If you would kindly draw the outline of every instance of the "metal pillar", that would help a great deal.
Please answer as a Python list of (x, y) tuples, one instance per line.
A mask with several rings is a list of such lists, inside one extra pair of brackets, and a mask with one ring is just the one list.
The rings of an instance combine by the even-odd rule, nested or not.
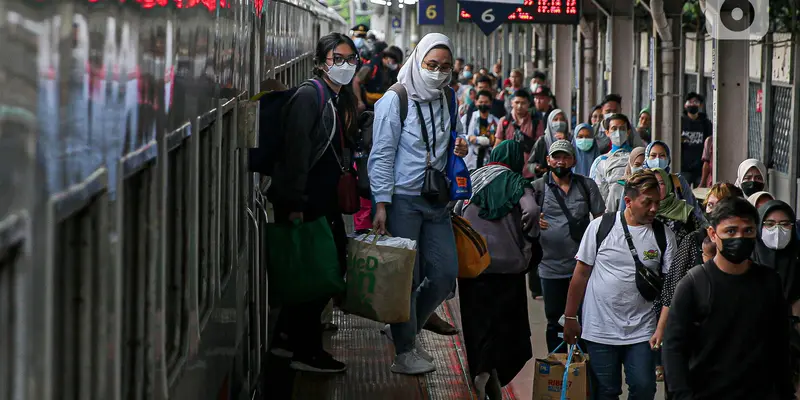
[(622, 109), (623, 113), (628, 114), (631, 119), (636, 112), (632, 101), (633, 97), (632, 70), (633, 60), (634, 42), (631, 33), (633, 30), (633, 22), (630, 18), (617, 16), (613, 16), (610, 18), (608, 31), (611, 35), (611, 39), (606, 42), (610, 43), (611, 48), (606, 50), (611, 54), (610, 65), (607, 70), (610, 71), (609, 84), (610, 92), (619, 94), (623, 98)]
[(582, 78), (581, 80), (582, 84), (579, 90), (579, 106), (578, 111), (580, 117), (587, 118), (589, 114), (596, 104), (596, 87), (595, 83), (596, 73), (596, 49), (595, 40), (596, 36), (594, 32), (595, 23), (582, 20), (580, 25), (580, 29), (582, 41)]
[(735, 181), (739, 163), (747, 157), (747, 146), (742, 144), (747, 143), (747, 113), (742, 110), (747, 110), (749, 75), (749, 42), (744, 40), (721, 40), (713, 39), (712, 46), (712, 69), (714, 145), (714, 153), (716, 161), (713, 165), (713, 176), (716, 181)]
[(501, 79), (505, 79), (509, 76), (508, 72), (511, 67), (510, 52), (510, 24), (505, 24), (502, 26), (503, 32), (502, 63)]
[(555, 44), (553, 52), (552, 84), (556, 97), (558, 103), (567, 116), (567, 121), (571, 120), (572, 110), (572, 93), (573, 71), (572, 53), (573, 49), (573, 27), (566, 25), (556, 25), (553, 29), (555, 34), (554, 36)]

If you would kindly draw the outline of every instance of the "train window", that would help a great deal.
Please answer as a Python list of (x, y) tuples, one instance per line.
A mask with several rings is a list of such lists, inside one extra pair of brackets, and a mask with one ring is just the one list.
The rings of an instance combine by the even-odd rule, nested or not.
[(122, 339), (122, 399), (144, 398), (144, 385), (147, 372), (146, 344), (150, 328), (153, 324), (154, 311), (148, 298), (149, 284), (153, 278), (154, 268), (151, 268), (158, 253), (157, 231), (154, 227), (156, 221), (157, 199), (155, 162), (150, 162), (140, 171), (128, 177), (122, 182), (123, 190), (122, 203), (122, 223), (120, 228), (123, 232), (121, 251), (123, 282), (122, 325), (121, 329)]
[(198, 136), (200, 140), (199, 181), (199, 215), (198, 219), (199, 233), (199, 268), (197, 277), (198, 283), (198, 310), (201, 321), (205, 321), (210, 314), (214, 288), (211, 280), (213, 268), (216, 268), (216, 252), (220, 250), (216, 240), (213, 236), (214, 228), (216, 223), (217, 205), (215, 194), (215, 184), (218, 172), (214, 166), (216, 158), (214, 154), (214, 133), (216, 123), (212, 123), (210, 126), (200, 131)]
[(183, 334), (186, 328), (188, 321), (185, 311), (186, 307), (186, 297), (184, 292), (187, 288), (186, 281), (190, 241), (188, 236), (192, 234), (189, 218), (189, 203), (188, 192), (191, 182), (188, 165), (190, 159), (188, 149), (188, 142), (184, 141), (180, 146), (168, 153), (168, 176), (166, 188), (167, 194), (167, 206), (166, 210), (168, 217), (164, 222), (166, 230), (166, 264), (164, 265), (166, 282), (165, 287), (166, 296), (165, 309), (165, 327), (166, 331), (165, 342), (166, 357), (168, 370), (171, 375), (182, 354), (184, 341)]

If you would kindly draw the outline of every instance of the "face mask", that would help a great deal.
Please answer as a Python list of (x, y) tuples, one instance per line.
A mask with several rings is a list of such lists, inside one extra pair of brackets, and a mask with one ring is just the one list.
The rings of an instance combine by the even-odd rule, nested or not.
[(631, 173), (636, 173), (642, 170), (644, 168), (642, 167), (632, 167), (631, 169)]
[(606, 120), (604, 119), (609, 119), (613, 114), (614, 113), (607, 113), (603, 115), (603, 119)]
[(557, 177), (562, 178), (563, 178), (571, 174), (571, 168), (561, 167), (550, 167), (550, 171), (554, 173)]
[(566, 132), (567, 128), (567, 123), (563, 121), (558, 121), (560, 122), (553, 122), (552, 127), (554, 128), (555, 132)]
[(398, 65), (395, 63), (388, 63), (387, 66), (388, 69), (392, 71), (394, 71), (398, 69)]
[(463, 74), (463, 78), (467, 79), (471, 79), (473, 76), (472, 72), (470, 71), (465, 71)]
[(693, 105), (689, 105), (691, 106), (687, 106), (686, 109), (689, 114), (697, 114), (699, 111), (699, 106)]
[(426, 86), (433, 89), (437, 89), (441, 87), (443, 83), (447, 80), (450, 75), (441, 72), (437, 72), (431, 71), (420, 67), (420, 73), (423, 81)]
[(364, 39), (359, 37), (354, 39), (354, 43), (357, 48), (362, 47), (364, 44)]
[(333, 83), (344, 86), (350, 83), (355, 73), (356, 67), (355, 65), (350, 65), (349, 63), (345, 63), (340, 66), (328, 66), (327, 74)]
[(647, 167), (651, 169), (659, 168), (660, 169), (664, 169), (667, 167), (668, 163), (666, 159), (656, 158), (654, 159), (650, 159), (646, 160)]
[(593, 144), (593, 139), (591, 138), (578, 138), (577, 140), (576, 138), (576, 143), (579, 150), (584, 151), (589, 151), (591, 148)]
[(760, 182), (752, 181), (745, 181), (747, 182), (742, 182), (740, 186), (745, 195), (748, 197), (755, 193), (764, 190), (764, 183)]
[(756, 243), (756, 238), (727, 238), (722, 240), (722, 249), (720, 250), (720, 254), (729, 261), (734, 264), (740, 264), (746, 260), (751, 256)]
[(791, 239), (792, 230), (784, 228), (780, 226), (776, 226), (772, 228), (763, 228), (761, 239), (765, 246), (774, 250), (780, 250), (785, 248), (789, 243)]
[(531, 93), (535, 93), (539, 86), (538, 82), (530, 85), (530, 89)]
[(490, 111), (491, 107), (492, 106), (488, 105), (483, 104), (485, 105), (480, 105), (477, 107), (480, 112), (486, 112)]
[(611, 142), (614, 146), (618, 147), (622, 147), (625, 142), (627, 139), (627, 131), (622, 129), (613, 132), (611, 132)]

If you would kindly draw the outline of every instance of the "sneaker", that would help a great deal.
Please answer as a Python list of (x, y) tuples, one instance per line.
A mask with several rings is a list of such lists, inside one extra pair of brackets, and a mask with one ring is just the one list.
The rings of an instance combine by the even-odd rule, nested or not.
[(312, 357), (297, 357), (293, 359), (290, 365), (291, 368), (297, 371), (313, 372), (320, 373), (340, 373), (346, 371), (346, 365), (340, 361), (336, 360), (328, 353), (323, 351), (320, 355)]
[(275, 356), (280, 358), (289, 359), (293, 357), (293, 351), (289, 350), (289, 346), (288, 337), (284, 334), (279, 334), (273, 339), (270, 350), (270, 353)]
[(414, 351), (423, 359), (433, 364), (434, 358), (429, 352), (427, 352), (421, 344), (419, 340), (417, 340), (415, 344), (415, 346)]
[(391, 326), (388, 324), (387, 324), (381, 329), (381, 333), (387, 337), (390, 341), (393, 341)]
[(396, 356), (394, 362), (391, 367), (391, 371), (395, 373), (409, 375), (418, 375), (432, 372), (436, 370), (436, 367), (430, 362), (424, 359), (415, 351), (408, 351), (410, 352), (403, 353)]

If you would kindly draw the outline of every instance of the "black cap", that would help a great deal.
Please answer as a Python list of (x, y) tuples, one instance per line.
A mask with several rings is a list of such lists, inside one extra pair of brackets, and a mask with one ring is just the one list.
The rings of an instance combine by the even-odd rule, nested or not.
[(367, 25), (363, 24), (359, 24), (352, 28), (353, 34), (355, 36), (366, 36), (367, 32), (369, 31), (369, 27)]
[(552, 97), (552, 93), (549, 87), (545, 85), (539, 85), (536, 89), (533, 94), (533, 96), (541, 96)]

